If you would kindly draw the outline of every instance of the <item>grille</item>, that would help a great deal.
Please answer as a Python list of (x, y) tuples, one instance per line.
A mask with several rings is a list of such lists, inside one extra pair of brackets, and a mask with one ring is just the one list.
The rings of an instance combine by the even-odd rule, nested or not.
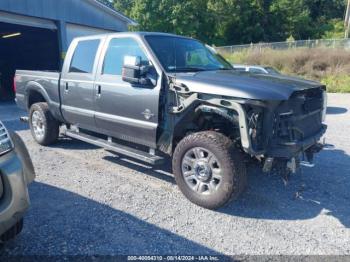
[(304, 91), (296, 92), (292, 95), (291, 102), (296, 104), (297, 106), (301, 104), (301, 106), (300, 111), (301, 109), (303, 114), (313, 112), (317, 110), (322, 110), (323, 108), (323, 98), (324, 100), (323, 94), (323, 90), (319, 88), (320, 89), (312, 89)]
[(294, 126), (293, 124), (292, 130), (294, 131), (294, 139), (299, 140), (310, 137), (315, 134), (319, 132), (322, 127), (322, 118), (320, 113), (318, 113), (293, 122)]
[(1, 200), (4, 194), (4, 188), (2, 178), (2, 174), (0, 171), (0, 200)]
[(304, 91), (295, 92), (289, 100), (281, 104), (277, 111), (276, 117), (275, 136), (281, 139), (285, 142), (299, 141), (311, 137), (317, 133), (322, 129), (323, 96), (323, 90), (319, 88), (317, 89), (312, 89)]
[(12, 143), (9, 135), (7, 130), (0, 120), (0, 155), (5, 153), (12, 149)]

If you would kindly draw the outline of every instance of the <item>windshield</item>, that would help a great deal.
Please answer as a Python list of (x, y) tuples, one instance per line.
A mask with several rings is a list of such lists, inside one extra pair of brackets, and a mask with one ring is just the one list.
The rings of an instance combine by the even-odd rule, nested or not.
[(222, 57), (214, 51), (208, 48), (203, 44), (196, 40), (178, 37), (166, 36), (146, 36), (146, 39), (152, 49), (167, 72), (190, 72), (216, 70), (233, 70), (232, 66)]

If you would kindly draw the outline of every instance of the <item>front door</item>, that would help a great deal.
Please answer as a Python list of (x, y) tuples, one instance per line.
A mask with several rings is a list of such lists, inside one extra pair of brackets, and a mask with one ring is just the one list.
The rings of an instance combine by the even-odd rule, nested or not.
[(158, 113), (160, 86), (161, 86), (159, 78), (156, 88), (146, 88), (134, 86), (122, 80), (122, 68), (125, 56), (138, 56), (142, 58), (142, 63), (147, 64), (153, 64), (150, 60), (142, 41), (135, 37), (125, 37), (111, 37), (107, 40), (107, 44), (102, 54), (103, 59), (101, 59), (97, 72), (95, 86), (95, 119), (97, 128), (100, 128), (105, 133), (117, 138), (155, 148), (156, 144), (158, 121)]
[(87, 39), (77, 41), (72, 43), (73, 47), (71, 53), (68, 54), (62, 72), (60, 87), (60, 91), (62, 107), (62, 113), (65, 120), (70, 123), (88, 129), (92, 129), (95, 127), (94, 114), (94, 82), (99, 50), (101, 47), (102, 38), (95, 38), (91, 39), (87, 38)]

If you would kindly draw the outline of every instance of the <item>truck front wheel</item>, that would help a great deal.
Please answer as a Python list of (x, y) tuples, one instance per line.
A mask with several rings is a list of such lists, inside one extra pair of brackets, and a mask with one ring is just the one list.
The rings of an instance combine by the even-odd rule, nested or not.
[(177, 146), (174, 152), (173, 159), (173, 171), (177, 184), (182, 192), (191, 202), (208, 209), (216, 209), (221, 207), (230, 201), (237, 199), (244, 190), (247, 181), (246, 169), (242, 155), (242, 153), (235, 149), (231, 140), (225, 136), (219, 133), (211, 131), (206, 131), (192, 134), (184, 138)]
[(47, 103), (44, 103), (36, 103), (31, 106), (29, 114), (29, 121), (31, 132), (33, 137), (40, 145), (47, 146), (52, 144), (56, 142), (58, 138), (59, 134), (59, 123), (52, 115), (50, 111)]

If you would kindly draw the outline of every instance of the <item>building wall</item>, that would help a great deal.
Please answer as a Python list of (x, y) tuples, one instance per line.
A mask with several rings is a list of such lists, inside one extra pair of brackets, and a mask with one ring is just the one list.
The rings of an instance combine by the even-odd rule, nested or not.
[[(55, 68), (62, 64), (67, 50), (70, 43), (74, 37), (120, 31), (127, 31), (129, 24), (134, 22), (122, 15), (108, 8), (94, 0), (0, 0), (0, 33), (17, 32), (23, 33), (21, 37), (12, 39), (22, 51), (24, 46), (29, 50), (24, 57), (13, 48), (2, 45), (0, 51), (4, 52), (0, 57), (0, 98), (13, 98), (12, 81), (14, 73), (16, 69), (44, 70), (53, 70), (52, 65), (54, 64)], [(53, 56), (38, 59), (38, 54), (53, 54)], [(47, 46), (41, 46), (36, 43), (45, 44)], [(37, 65), (38, 60), (44, 64)], [(37, 57), (27, 57), (32, 54)], [(28, 63), (34, 60), (34, 64)], [(9, 79), (9, 81), (4, 81), (4, 79)]]
[(52, 21), (53, 25), (58, 30), (59, 46), (62, 60), (63, 59), (71, 41), (75, 37), (87, 35), (114, 32), (127, 31), (130, 20), (122, 15), (119, 17), (106, 7), (94, 0), (0, 0), (0, 13), (6, 13), (23, 20), (27, 18), (35, 18), (43, 21), (46, 20), (48, 24)]
[(103, 10), (91, 0), (0, 0), (0, 10), (30, 16), (60, 21), (64, 21), (69, 23), (78, 24), (115, 31), (127, 31), (127, 22), (117, 18), (111, 14)]

